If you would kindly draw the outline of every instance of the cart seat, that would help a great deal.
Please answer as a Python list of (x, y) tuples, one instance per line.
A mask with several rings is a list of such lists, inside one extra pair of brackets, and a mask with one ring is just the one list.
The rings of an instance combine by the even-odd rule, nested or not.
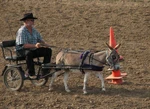
[(25, 60), (25, 57), (14, 56), (10, 57), (12, 56), (6, 56), (5, 59), (8, 60), (16, 61), (19, 60)]
[(16, 43), (16, 40), (9, 40), (5, 41), (2, 41), (0, 44), (0, 46), (2, 49), (3, 56), (5, 60), (12, 61), (18, 61), (25, 60), (25, 57), (21, 57), (16, 55), (15, 47)]

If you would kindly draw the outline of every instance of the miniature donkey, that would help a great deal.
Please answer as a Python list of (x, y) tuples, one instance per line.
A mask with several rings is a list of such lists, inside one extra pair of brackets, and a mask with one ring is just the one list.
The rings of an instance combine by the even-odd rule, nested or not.
[[(109, 49), (105, 51), (95, 52), (96, 53), (88, 52), (85, 53), (85, 52), (69, 50), (64, 50), (60, 51), (56, 57), (56, 64), (58, 68), (62, 68), (61, 70), (64, 70), (64, 77), (63, 81), (64, 81), (65, 90), (68, 92), (70, 92), (70, 90), (67, 85), (68, 75), (70, 71), (77, 72), (76, 70), (80, 71), (84, 73), (84, 80), (83, 93), (86, 94), (87, 94), (87, 91), (86, 86), (88, 77), (90, 73), (92, 73), (96, 75), (101, 81), (102, 89), (102, 91), (105, 91), (105, 86), (102, 72), (101, 71), (103, 70), (103, 66), (106, 65), (110, 66), (108, 70), (114, 70), (119, 69), (119, 56), (116, 50), (120, 47), (120, 44), (117, 45), (113, 48), (111, 47), (106, 43)], [(49, 91), (50, 90), (54, 89), (52, 87), (54, 80), (58, 75), (59, 74), (63, 72), (58, 71), (53, 74), (49, 87)], [(78, 66), (75, 68), (80, 68), (75, 70), (71, 69), (71, 65), (72, 66)], [(70, 66), (70, 68), (66, 69), (63, 69), (63, 65), (64, 66)]]

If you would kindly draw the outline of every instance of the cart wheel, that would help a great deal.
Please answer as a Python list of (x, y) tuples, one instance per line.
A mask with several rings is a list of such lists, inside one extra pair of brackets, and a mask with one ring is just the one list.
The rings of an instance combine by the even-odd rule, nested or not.
[[(43, 86), (47, 83), (48, 79), (48, 77), (46, 77), (44, 78), (32, 80), (31, 81), (32, 84), (36, 86)], [(37, 65), (35, 65), (35, 68), (36, 76), (38, 72), (40, 72), (39, 75), (42, 75), (40, 69), (41, 68)]]
[(4, 83), (7, 88), (13, 91), (17, 91), (21, 89), (23, 85), (24, 81), (23, 80), (23, 76), (21, 72), (18, 68), (12, 67), (10, 68), (9, 68), (5, 71), (3, 77), (4, 77), (3, 80), (4, 78)]
[(36, 80), (31, 80), (31, 83), (36, 86), (43, 86), (47, 83), (48, 79), (47, 77), (45, 78), (44, 78)]

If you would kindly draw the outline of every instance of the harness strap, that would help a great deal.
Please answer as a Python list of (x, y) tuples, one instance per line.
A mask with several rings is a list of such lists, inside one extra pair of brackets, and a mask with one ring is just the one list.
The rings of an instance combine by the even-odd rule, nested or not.
[(80, 70), (84, 75), (85, 73), (82, 67), (83, 67), (84, 62), (86, 58), (90, 52), (91, 51), (86, 51), (81, 55), (80, 59), (82, 59), (82, 60), (79, 66), (80, 66)]
[(94, 54), (93, 56), (93, 54), (95, 53), (91, 53), (89, 57), (89, 64), (92, 65), (93, 61)]
[[(104, 66), (99, 67), (101, 66), (96, 66), (92, 64), (94, 59), (93, 57), (95, 56), (93, 54), (95, 53), (91, 53), (88, 51), (85, 52), (80, 56), (83, 57), (81, 62), (80, 65), (80, 71), (84, 74), (85, 74), (84, 69), (85, 68), (89, 68), (90, 70), (97, 71), (102, 71), (104, 67)], [(84, 62), (87, 57), (89, 53), (90, 53), (89, 57), (89, 64), (84, 64)]]

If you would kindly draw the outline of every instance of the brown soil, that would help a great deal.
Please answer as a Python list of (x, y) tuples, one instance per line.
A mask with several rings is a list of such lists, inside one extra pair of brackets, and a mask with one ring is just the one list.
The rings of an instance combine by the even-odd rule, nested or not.
[[(26, 81), (20, 92), (9, 91), (4, 85), (2, 76), (0, 79), (0, 109), (53, 109), (57, 108), (64, 109), (132, 109), (150, 109), (150, 49), (149, 45), (150, 37), (150, 0), (141, 0), (134, 2), (137, 0), (66, 0), (0, 0), (0, 13), (1, 14), (0, 21), (0, 41), (11, 39), (14, 39), (17, 29), (23, 24), (19, 20), (25, 12), (33, 12), (38, 19), (35, 23), (37, 29), (48, 43), (55, 46), (63, 48), (71, 48), (75, 50), (87, 50), (91, 49), (98, 50), (106, 50), (105, 42), (109, 42), (109, 28), (112, 26), (114, 30), (117, 43), (121, 43), (122, 44), (118, 51), (123, 56), (125, 61), (121, 63), (122, 68), (120, 72), (125, 72), (129, 75), (124, 80), (124, 84), (118, 85), (108, 84), (105, 79), (106, 92), (102, 92), (100, 87), (101, 85), (99, 80), (93, 76), (89, 77), (88, 87), (89, 95), (82, 95), (83, 74), (78, 75), (72, 74), (69, 79), (69, 86), (72, 91), (71, 93), (65, 92), (63, 83), (62, 76), (58, 77), (56, 82), (54, 91), (50, 92), (48, 90), (49, 81), (44, 87), (35, 87), (28, 81)], [(1, 73), (6, 61), (2, 57), (2, 53), (0, 53), (0, 59)], [(111, 72), (107, 70), (107, 65), (103, 72), (105, 78), (111, 74)], [(53, 49), (53, 61), (59, 50), (60, 49)]]

